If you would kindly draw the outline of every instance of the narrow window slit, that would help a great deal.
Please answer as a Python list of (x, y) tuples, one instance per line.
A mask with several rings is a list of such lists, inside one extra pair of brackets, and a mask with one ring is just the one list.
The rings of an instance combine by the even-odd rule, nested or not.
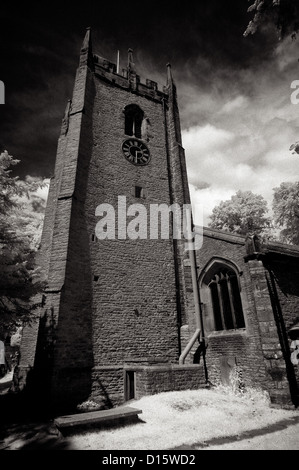
[(133, 371), (126, 371), (126, 391), (125, 389), (126, 400), (130, 400), (135, 398), (135, 372)]
[(135, 197), (138, 198), (143, 198), (144, 196), (144, 192), (142, 187), (140, 186), (135, 186)]

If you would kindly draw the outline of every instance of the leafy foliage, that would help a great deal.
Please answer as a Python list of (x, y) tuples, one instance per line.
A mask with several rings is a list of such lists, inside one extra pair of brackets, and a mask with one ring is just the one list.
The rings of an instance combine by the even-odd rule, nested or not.
[(245, 32), (244, 31), (244, 36), (251, 34), (253, 34), (264, 25), (269, 24), (274, 24), (279, 34), (280, 39), (290, 35), (294, 40), (299, 30), (299, 7), (298, 0), (254, 0), (254, 3), (248, 8), (248, 12), (253, 12), (254, 14), (253, 18), (249, 23)]
[(295, 155), (298, 154), (299, 154), (299, 143), (298, 141), (296, 142), (290, 146), (289, 150), (293, 152), (291, 153)]
[(267, 210), (267, 203), (261, 195), (256, 195), (250, 191), (243, 191), (239, 190), (236, 194), (232, 196), (230, 200), (223, 201), (213, 209), (211, 219), (210, 227), (244, 235), (248, 234), (265, 234), (270, 226), (270, 218), (266, 217)]
[(275, 222), (281, 227), (283, 227), (281, 234), (282, 241), (299, 245), (299, 182), (292, 183), (284, 182), (278, 188), (274, 188), (273, 209)]
[(44, 285), (38, 280), (38, 271), (35, 267), (34, 260), (41, 232), (44, 208), (44, 204), (34, 192), (42, 185), (42, 180), (37, 178), (27, 178), (23, 180), (11, 176), (11, 167), (19, 163), (19, 161), (10, 156), (6, 150), (0, 156), (0, 336), (13, 332), (19, 325), (21, 321), (28, 321), (32, 318), (32, 314), (40, 304), (32, 299), (41, 291)]

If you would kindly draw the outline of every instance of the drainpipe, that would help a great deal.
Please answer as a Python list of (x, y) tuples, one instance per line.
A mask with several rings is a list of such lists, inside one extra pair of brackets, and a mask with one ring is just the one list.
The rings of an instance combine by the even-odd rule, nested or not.
[[(186, 209), (186, 226), (188, 241), (189, 254), (191, 269), (192, 284), (194, 297), (195, 309), (195, 320), (196, 328), (195, 332), (180, 356), (179, 360), (179, 364), (184, 364), (185, 359), (197, 339), (201, 337), (201, 319), (200, 302), (198, 285), (197, 278), (196, 259), (196, 255), (191, 236), (190, 230), (193, 225), (191, 217), (191, 213)], [(194, 226), (193, 229), (193, 235), (194, 233)]]
[(179, 364), (184, 364), (185, 359), (188, 354), (196, 341), (199, 337), (199, 342), (201, 342), (203, 346), (203, 359), (205, 374), (205, 378), (207, 384), (208, 382), (208, 373), (206, 364), (205, 351), (206, 347), (205, 346), (203, 331), (203, 323), (201, 305), (200, 294), (198, 282), (197, 269), (195, 245), (191, 240), (191, 235), (188, 228), (192, 226), (192, 232), (194, 235), (194, 227), (191, 215), (187, 210), (186, 212), (186, 223), (188, 234), (189, 252), (189, 256), (191, 268), (191, 274), (195, 308), (195, 319), (196, 329), (192, 337), (182, 353), (179, 358)]
[(179, 358), (179, 364), (182, 365), (184, 364), (185, 360), (185, 359), (189, 353), (195, 342), (200, 336), (201, 332), (201, 329), (198, 328), (190, 340), (182, 353)]

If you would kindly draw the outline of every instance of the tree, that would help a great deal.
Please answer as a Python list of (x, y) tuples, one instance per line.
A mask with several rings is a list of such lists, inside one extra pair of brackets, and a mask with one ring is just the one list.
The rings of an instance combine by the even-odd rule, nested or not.
[(292, 154), (299, 154), (299, 143), (298, 141), (296, 142), (290, 146), (289, 150), (292, 151)]
[(254, 3), (248, 8), (248, 12), (253, 12), (255, 17), (250, 21), (244, 34), (244, 36), (251, 34), (253, 34), (264, 25), (269, 24), (274, 24), (278, 32), (280, 40), (290, 35), (294, 40), (299, 30), (299, 7), (298, 0), (254, 0)]
[(41, 179), (29, 177), (22, 181), (17, 177), (11, 177), (11, 167), (19, 163), (19, 161), (10, 156), (6, 150), (0, 156), (0, 336), (4, 336), (8, 333), (13, 333), (21, 322), (29, 322), (39, 303), (33, 298), (43, 290), (43, 283), (38, 280), (38, 270), (35, 266), (34, 261), (41, 229), (43, 214), (42, 204), (39, 207), (39, 211), (34, 210), (34, 203), (37, 208), (38, 197), (33, 193), (42, 185)]
[(280, 233), (283, 242), (285, 242), (299, 245), (299, 182), (292, 183), (288, 182), (284, 182), (278, 187), (273, 189), (274, 192), (273, 205), (274, 220), (279, 226), (283, 228)]
[(243, 191), (239, 190), (232, 196), (230, 200), (223, 201), (213, 209), (211, 219), (210, 227), (244, 235), (251, 234), (266, 235), (270, 227), (270, 219), (264, 215), (268, 212), (267, 203), (261, 195), (256, 195), (249, 191)]

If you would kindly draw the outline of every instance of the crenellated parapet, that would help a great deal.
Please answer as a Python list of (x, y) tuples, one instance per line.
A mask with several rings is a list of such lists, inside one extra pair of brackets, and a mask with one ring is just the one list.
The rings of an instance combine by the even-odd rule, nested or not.
[(159, 102), (168, 98), (169, 92), (169, 86), (164, 86), (163, 90), (159, 90), (157, 82), (147, 78), (143, 84), (140, 77), (136, 72), (136, 69), (133, 58), (133, 50), (128, 48), (128, 56), (127, 67), (118, 70), (119, 68), (117, 64), (99, 55), (93, 53), (92, 49), (90, 28), (87, 28), (86, 36), (85, 36), (81, 50), (80, 57), (80, 66), (84, 66), (88, 65), (90, 69), (94, 72), (95, 76), (104, 81), (108, 82), (117, 87), (119, 87), (137, 94)]
[[(167, 87), (163, 87), (163, 91), (159, 91), (157, 82), (149, 79), (146, 79), (145, 83), (142, 83), (139, 75), (129, 66), (126, 68), (122, 68), (121, 72), (117, 74), (117, 65), (114, 63), (98, 55), (94, 54), (93, 53), (94, 74), (99, 78), (105, 81), (109, 82), (115, 86), (128, 90), (132, 92), (154, 100), (160, 101), (168, 97)], [(129, 56), (132, 56), (132, 50), (129, 48)]]

